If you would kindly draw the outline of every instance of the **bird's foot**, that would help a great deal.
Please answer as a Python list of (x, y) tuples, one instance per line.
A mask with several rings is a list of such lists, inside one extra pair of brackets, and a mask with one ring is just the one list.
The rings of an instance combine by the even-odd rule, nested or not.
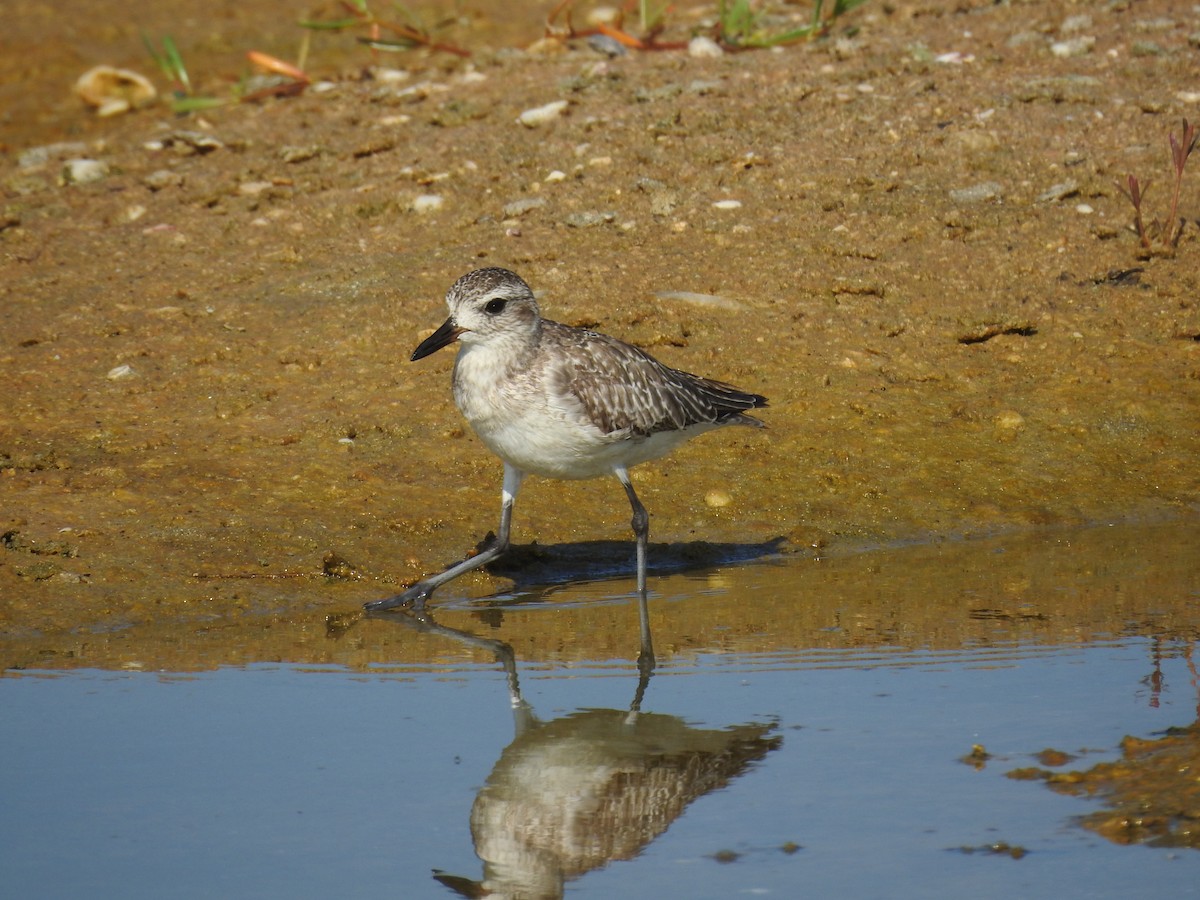
[(433, 591), (423, 582), (419, 582), (398, 595), (370, 602), (364, 604), (364, 610), (368, 612), (377, 612), (400, 608), (409, 608), (416, 612), (422, 611), (426, 601)]
[(656, 666), (656, 659), (652, 649), (643, 649), (639, 654), (637, 660), (637, 668), (641, 676), (648, 678), (653, 672)]

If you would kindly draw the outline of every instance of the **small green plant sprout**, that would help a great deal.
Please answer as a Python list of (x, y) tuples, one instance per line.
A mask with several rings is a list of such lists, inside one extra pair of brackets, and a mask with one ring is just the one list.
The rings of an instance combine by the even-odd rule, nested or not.
[(640, 32), (644, 34), (660, 34), (665, 25), (664, 16), (670, 6), (670, 2), (663, 2), (655, 3), (650, 0), (637, 0), (639, 27)]
[(162, 37), (160, 51), (147, 33), (143, 30), (141, 34), (143, 44), (155, 63), (163, 74), (171, 83), (171, 90), (178, 95), (188, 95), (191, 91), (191, 83), (186, 67), (175, 43), (169, 35)]
[(170, 107), (174, 113), (181, 115), (226, 104), (230, 100), (211, 97), (193, 95), (191, 80), (181, 54), (172, 38), (168, 35), (161, 39), (161, 50), (143, 30), (141, 36), (145, 47), (157, 66), (171, 84), (171, 96)]
[(1117, 187), (1130, 201), (1134, 209), (1134, 227), (1144, 248), (1151, 248), (1151, 242), (1143, 221), (1141, 208), (1145, 192), (1149, 189), (1151, 182), (1147, 181), (1143, 184), (1137, 177), (1131, 174), (1127, 174), (1125, 183), (1118, 179), (1115, 183)]
[(469, 58), (470, 52), (453, 45), (435, 42), (429, 30), (421, 26), (417, 17), (399, 3), (394, 4), (395, 9), (403, 18), (403, 22), (380, 18), (370, 9), (367, 0), (340, 0), (339, 5), (346, 13), (344, 17), (333, 19), (308, 19), (299, 21), (302, 27), (313, 30), (340, 31), (355, 29), (365, 29), (367, 34), (356, 39), (374, 51), (399, 52), (421, 47)]
[(1191, 125), (1185, 117), (1182, 121), (1181, 138), (1177, 141), (1174, 132), (1169, 133), (1169, 140), (1175, 177), (1167, 228), (1167, 241), (1173, 246), (1177, 244), (1184, 228), (1184, 220), (1178, 217), (1178, 206), (1184, 169), (1188, 158), (1195, 148), (1199, 137), (1196, 127)]
[(769, 48), (816, 38), (828, 33), (835, 20), (863, 4), (867, 0), (835, 0), (827, 6), (825, 0), (815, 0), (811, 17), (806, 25), (782, 31), (771, 31), (764, 4), (753, 0), (719, 0), (716, 41), (729, 49)]
[(1150, 180), (1142, 181), (1132, 174), (1127, 174), (1124, 180), (1117, 179), (1116, 187), (1130, 202), (1134, 210), (1134, 227), (1144, 252), (1149, 253), (1154, 252), (1156, 237), (1161, 251), (1170, 252), (1177, 246), (1184, 230), (1186, 220), (1179, 216), (1178, 209), (1183, 176), (1187, 160), (1195, 148), (1200, 137), (1196, 127), (1183, 118), (1180, 138), (1173, 131), (1168, 135), (1174, 174), (1174, 181), (1168, 215), (1165, 223), (1160, 223), (1156, 217), (1147, 226), (1143, 213), (1143, 204), (1151, 184)]

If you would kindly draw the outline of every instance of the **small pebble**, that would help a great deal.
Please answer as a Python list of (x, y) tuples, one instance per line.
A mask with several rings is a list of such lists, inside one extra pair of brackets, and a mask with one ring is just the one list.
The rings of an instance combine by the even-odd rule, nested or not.
[(616, 217), (615, 213), (610, 211), (585, 211), (571, 214), (566, 217), (565, 222), (569, 227), (580, 228), (593, 227), (614, 221)]
[(433, 194), (423, 194), (418, 196), (412, 201), (411, 208), (416, 213), (423, 214), (436, 211), (442, 208), (444, 204), (444, 199), (441, 195)]
[(539, 197), (531, 197), (516, 200), (505, 204), (502, 210), (504, 218), (517, 218), (535, 209), (545, 206), (547, 202), (545, 198)]
[(593, 50), (612, 58), (620, 57), (626, 55), (627, 51), (624, 45), (614, 38), (606, 34), (597, 33), (590, 36), (587, 41), (588, 46)]
[(1177, 22), (1173, 19), (1165, 17), (1139, 20), (1135, 23), (1135, 29), (1142, 32), (1161, 31), (1169, 31), (1174, 30), (1177, 26)]
[(38, 146), (22, 151), (18, 157), (18, 166), (23, 169), (36, 168), (56, 159), (66, 159), (79, 156), (87, 152), (88, 146), (81, 142), (61, 142), (53, 144)]
[(375, 81), (384, 84), (395, 84), (407, 80), (412, 77), (409, 71), (400, 69), (385, 67), (380, 67), (372, 70), (372, 76)]
[(957, 203), (974, 203), (997, 199), (1001, 194), (1003, 186), (994, 182), (985, 182), (965, 188), (953, 190), (949, 192), (950, 199)]
[(663, 290), (655, 292), (655, 296), (661, 300), (686, 302), (694, 305), (720, 308), (730, 310), (742, 310), (746, 308), (743, 303), (718, 295), (678, 290)]
[(517, 121), (526, 127), (535, 128), (552, 121), (563, 115), (569, 104), (564, 100), (559, 100), (537, 107), (526, 110), (520, 114)]
[(317, 145), (294, 146), (288, 145), (279, 149), (278, 156), (281, 161), (287, 164), (295, 164), (307, 161), (321, 155), (321, 148)]
[(1013, 410), (1004, 410), (995, 417), (994, 422), (996, 439), (1001, 442), (1012, 441), (1025, 426), (1025, 418)]
[(728, 506), (732, 501), (732, 497), (728, 492), (718, 489), (714, 489), (707, 492), (705, 496), (705, 504), (712, 508), (722, 508)]
[(741, 201), (734, 199), (727, 199), (723, 200), (712, 202), (712, 206), (717, 209), (726, 210), (738, 209), (742, 207)]
[(617, 7), (602, 5), (594, 7), (587, 12), (585, 19), (587, 25), (594, 28), (599, 25), (615, 25), (619, 23), (621, 16), (621, 11)]
[(106, 376), (109, 380), (119, 380), (132, 377), (137, 374), (131, 365), (123, 364), (111, 369)]
[(102, 180), (109, 175), (109, 168), (107, 164), (101, 161), (90, 159), (69, 159), (64, 163), (59, 179), (61, 184), (86, 184)]
[(1093, 50), (1097, 38), (1090, 36), (1080, 36), (1052, 43), (1050, 49), (1054, 56), (1060, 58), (1067, 58), (1085, 55)]
[(175, 171), (164, 169), (159, 169), (147, 175), (142, 179), (142, 183), (152, 191), (158, 191), (168, 187), (181, 185), (183, 181), (183, 176)]
[(688, 55), (694, 58), (718, 58), (724, 55), (724, 51), (715, 41), (708, 37), (703, 35), (692, 38), (688, 45)]
[(160, 141), (162, 147), (170, 146), (181, 155), (188, 155), (192, 154), (203, 155), (224, 148), (224, 143), (217, 138), (203, 132), (191, 130), (178, 130), (171, 133)]
[[(557, 35), (547, 35), (528, 45), (524, 50), (524, 54), (533, 57), (558, 55), (566, 52), (567, 46), (563, 38)], [(519, 51), (502, 51), (502, 55), (512, 58), (517, 58), (521, 55)]]
[(1036, 198), (1037, 202), (1045, 202), (1061, 200), (1071, 196), (1079, 192), (1079, 184), (1074, 180), (1070, 180), (1053, 185)]

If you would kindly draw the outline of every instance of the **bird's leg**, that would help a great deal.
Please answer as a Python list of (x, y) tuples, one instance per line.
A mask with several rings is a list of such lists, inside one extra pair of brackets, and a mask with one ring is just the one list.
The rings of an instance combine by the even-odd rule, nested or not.
[(639, 711), (645, 691), (656, 664), (651, 635), (649, 620), (648, 600), (647, 593), (643, 590), (639, 595), (640, 640), (641, 644), (637, 662), (639, 677), (638, 689), (631, 709), (632, 713)]
[(442, 572), (416, 583), (400, 594), (365, 604), (363, 609), (373, 612), (408, 606), (420, 611), (429, 597), (435, 589), (461, 575), (487, 564), (505, 552), (509, 544), (512, 508), (524, 477), (523, 472), (505, 462), (502, 495), (501, 516), (496, 538), (484, 549), (475, 555), (451, 566)]
[(647, 557), (649, 526), (649, 519), (647, 511), (636, 495), (627, 471), (625, 467), (619, 467), (615, 469), (615, 474), (622, 484), (626, 492), (632, 507), (633, 515), (630, 523), (636, 539), (637, 577), (637, 590), (644, 595), (647, 588)]
[(631, 526), (636, 538), (637, 550), (637, 579), (639, 608), (640, 640), (641, 644), (638, 659), (639, 687), (630, 711), (635, 714), (640, 708), (642, 697), (655, 666), (655, 660), (650, 629), (647, 588), (647, 558), (649, 527), (648, 513), (636, 494), (625, 468), (621, 467), (614, 471), (625, 489), (633, 510)]

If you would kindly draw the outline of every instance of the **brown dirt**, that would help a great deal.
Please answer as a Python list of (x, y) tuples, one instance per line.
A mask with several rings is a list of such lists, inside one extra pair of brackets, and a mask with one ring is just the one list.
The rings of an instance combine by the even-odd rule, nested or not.
[[(1089, 768), (1057, 771), (1035, 767), (1018, 769), (1007, 773), (1010, 777), (1023, 780), (1040, 779), (1057, 792), (1076, 796), (1102, 799), (1104, 808), (1081, 817), (1082, 825), (1117, 844), (1146, 844), (1158, 847), (1200, 849), (1200, 785), (1194, 777), (1188, 778), (1200, 760), (1200, 723), (1188, 726), (1172, 728), (1167, 734), (1147, 739), (1126, 736), (1121, 744), (1121, 757), (1114, 761), (1099, 762)], [(1044, 754), (1058, 754), (1064, 759), (1051, 765), (1061, 765), (1075, 760), (1074, 756), (1047, 749)]]
[[(271, 642), (215, 650), (206, 637), (215, 628), (309, 627), (311, 612), (352, 608), (453, 560), (496, 523), (500, 466), (464, 428), (448, 393), (449, 352), (409, 365), (411, 348), (445, 317), (440, 295), (460, 273), (482, 264), (512, 267), (532, 283), (548, 316), (596, 327), (646, 347), (669, 363), (769, 395), (768, 433), (720, 432), (636, 473), (657, 540), (816, 543), (832, 554), (873, 545), (1122, 520), (1196, 523), (1200, 498), (1200, 180), (1189, 172), (1179, 209), (1189, 221), (1176, 252), (1143, 258), (1115, 179), (1130, 171), (1155, 183), (1148, 206), (1163, 216), (1169, 181), (1167, 135), (1194, 104), (1197, 18), (1167, 1), (1085, 7), (1092, 52), (1062, 59), (1050, 52), (1067, 15), (1058, 3), (867, 4), (827, 41), (701, 60), (679, 52), (634, 53), (611, 61), (575, 41), (562, 52), (536, 56), (515, 49), (538, 38), (544, 5), (481, 4), (445, 37), (472, 49), (471, 60), (421, 50), (395, 60), (412, 74), (395, 85), (363, 76), (371, 57), (346, 36), (318, 36), (308, 68), (332, 88), (175, 119), (162, 107), (97, 121), (67, 91), (80, 71), (101, 61), (150, 71), (136, 28), (174, 35), (203, 92), (225, 94), (247, 48), (292, 56), (297, 9), (287, 4), (178, 4), (160, 20), (127, 21), (116, 5), (22, 3), (0, 50), (3, 215), (0, 219), (0, 389), (0, 607), (10, 662), (29, 664), (75, 653), (80, 634), (119, 633), (137, 648), (108, 649), (91, 664), (203, 665), (278, 652)], [(530, 482), (517, 509), (516, 540), (553, 544), (627, 537), (628, 508), (616, 484)], [(101, 159), (110, 175), (92, 184), (61, 184), (62, 155)], [(560, 99), (570, 103), (564, 116), (535, 130), (515, 123), (521, 111)], [(327, 553), (348, 559), (359, 578), (331, 582), (320, 573)], [(86, 143), (32, 165), (22, 151), (66, 139)], [(151, 636), (166, 623), (182, 623), (190, 657)], [(720, 295), (723, 306), (657, 296), (665, 290)], [(507, 219), (505, 205), (529, 197), (546, 203)], [(220, 147), (201, 153), (181, 130), (217, 138)], [(464, 587), (482, 595), (504, 582), (482, 575)], [(416, 212), (416, 199), (440, 195), (440, 209)], [(685, 8), (672, 21), (683, 32), (697, 17)], [(707, 505), (710, 490), (728, 494), (728, 505)]]

